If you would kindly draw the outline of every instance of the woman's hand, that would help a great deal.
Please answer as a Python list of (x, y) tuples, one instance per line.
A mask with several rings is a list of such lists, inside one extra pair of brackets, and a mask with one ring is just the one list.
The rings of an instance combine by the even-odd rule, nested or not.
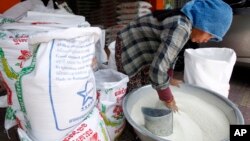
[(171, 85), (175, 86), (180, 87), (180, 84), (184, 82), (183, 81), (178, 79), (170, 78), (170, 85)]
[(178, 108), (174, 99), (170, 102), (165, 102), (165, 105), (174, 112), (178, 112)]
[(174, 99), (174, 96), (173, 96), (171, 91), (169, 87), (161, 90), (157, 90), (158, 96), (159, 94), (159, 99), (165, 103), (166, 107), (167, 107), (174, 112), (177, 112), (178, 110), (178, 106), (177, 108), (176, 103)]

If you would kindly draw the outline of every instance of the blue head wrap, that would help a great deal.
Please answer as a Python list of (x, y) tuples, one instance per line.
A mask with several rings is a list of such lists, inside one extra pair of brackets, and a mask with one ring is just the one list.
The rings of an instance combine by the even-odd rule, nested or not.
[(191, 21), (193, 23), (193, 27), (201, 30), (211, 34), (214, 38), (211, 40), (217, 41), (221, 41), (223, 37), (231, 26), (233, 16), (231, 7), (227, 4), (221, 0), (192, 0), (185, 4), (181, 10)]

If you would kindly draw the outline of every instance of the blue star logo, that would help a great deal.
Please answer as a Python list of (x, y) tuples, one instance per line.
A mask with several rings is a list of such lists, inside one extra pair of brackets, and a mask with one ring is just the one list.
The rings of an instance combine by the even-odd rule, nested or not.
[(92, 86), (94, 86), (92, 85), (94, 84), (88, 81), (87, 82), (85, 85), (84, 90), (77, 92), (77, 94), (83, 98), (82, 108), (81, 109), (82, 111), (90, 107), (92, 104), (94, 100), (93, 97), (88, 95), (88, 94), (92, 92), (94, 88), (92, 87), (92, 88), (88, 90), (88, 85), (92, 84), (91, 87)]

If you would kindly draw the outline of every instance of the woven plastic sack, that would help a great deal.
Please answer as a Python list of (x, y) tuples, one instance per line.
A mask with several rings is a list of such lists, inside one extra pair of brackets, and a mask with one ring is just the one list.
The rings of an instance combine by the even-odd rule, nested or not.
[(111, 69), (103, 69), (96, 72), (95, 71), (96, 87), (97, 87), (98, 107), (99, 108), (104, 119), (105, 124), (107, 128), (111, 141), (115, 141), (119, 136), (122, 132), (125, 127), (125, 119), (122, 108), (122, 101), (126, 93), (128, 78), (128, 76), (115, 70)]
[[(11, 71), (21, 72), (22, 69), (30, 65), (32, 59), (29, 59), (32, 55), (29, 49), (28, 42), (29, 36), (39, 33), (44, 32), (61, 29), (65, 29), (69, 27), (78, 26), (86, 19), (84, 17), (77, 21), (75, 21), (75, 24), (69, 24), (74, 22), (72, 21), (66, 21), (70, 18), (80, 18), (74, 15), (68, 15), (58, 14), (49, 14), (43, 13), (43, 14), (36, 12), (29, 12), (29, 18), (31, 23), (18, 23), (11, 19), (4, 18), (0, 18), (1, 25), (0, 36), (0, 56), (4, 55), (2, 62), (2, 66), (0, 63), (0, 73), (4, 75), (0, 75), (5, 85), (6, 90), (7, 94), (7, 100), (8, 106), (6, 112), (5, 125), (5, 129), (8, 130), (19, 122), (16, 118), (15, 113), (18, 113), (20, 108), (19, 100), (16, 94), (15, 89), (15, 85), (16, 80), (15, 79), (16, 75), (11, 75)], [(49, 17), (51, 18), (40, 18), (38, 22), (34, 17), (38, 16), (40, 15)], [(53, 22), (49, 23), (49, 19), (58, 20), (61, 17), (60, 23), (55, 23)], [(11, 69), (3, 70), (11, 63)], [(52, 17), (58, 17), (54, 19)]]
[[(96, 93), (95, 82), (91, 65), (95, 50), (95, 45), (101, 34), (101, 30), (98, 28), (74, 28), (53, 30), (49, 32), (41, 32), (28, 37), (29, 43), (29, 48), (32, 53), (28, 57), (26, 52), (21, 52), (23, 56), (20, 58), (25, 58), (20, 62), (18, 58), (19, 51), (14, 45), (12, 50), (9, 46), (3, 46), (0, 53), (2, 61), (0, 62), (2, 67), (1, 70), (3, 76), (7, 83), (10, 87), (13, 95), (16, 99), (13, 103), (18, 103), (11, 106), (13, 112), (17, 118), (21, 127), (29, 136), (33, 140), (38, 141), (59, 140), (72, 130), (79, 124), (80, 124), (93, 108), (96, 100)], [(22, 67), (20, 66), (22, 62)]]
[[(105, 124), (97, 108), (94, 108), (82, 123), (81, 123), (72, 131), (66, 135), (63, 139), (57, 141), (110, 141), (106, 128)], [(17, 131), (18, 131), (18, 135), (21, 141), (34, 141), (36, 140), (32, 140), (25, 131), (20, 128), (18, 128)]]
[(211, 90), (220, 94), (225, 97), (228, 97), (230, 87), (229, 83), (235, 62), (236, 62), (236, 55), (234, 51), (234, 50), (227, 48), (216, 48), (212, 47), (210, 48), (186, 49), (184, 53), (184, 59), (185, 63), (184, 72), (184, 81), (187, 83), (191, 84)]
[(106, 126), (100, 113), (98, 109), (96, 108), (94, 108), (92, 112), (86, 117), (83, 122), (79, 124), (76, 128), (67, 135), (62, 141), (110, 141), (107, 131)]

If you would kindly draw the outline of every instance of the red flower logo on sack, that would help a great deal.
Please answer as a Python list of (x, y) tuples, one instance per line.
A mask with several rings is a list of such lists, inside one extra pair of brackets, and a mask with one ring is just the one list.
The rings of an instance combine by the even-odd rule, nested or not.
[(15, 64), (19, 66), (21, 67), (19, 68), (23, 68), (23, 63), (27, 60), (32, 56), (30, 52), (31, 51), (24, 50), (19, 51), (21, 52), (21, 54), (17, 59), (21, 61), (22, 62)]
[(114, 114), (113, 117), (118, 120), (122, 118), (123, 118), (123, 111), (121, 106), (116, 105), (116, 106), (113, 111)]
[(97, 131), (90, 139), (89, 141), (100, 141), (98, 138), (98, 136)]

